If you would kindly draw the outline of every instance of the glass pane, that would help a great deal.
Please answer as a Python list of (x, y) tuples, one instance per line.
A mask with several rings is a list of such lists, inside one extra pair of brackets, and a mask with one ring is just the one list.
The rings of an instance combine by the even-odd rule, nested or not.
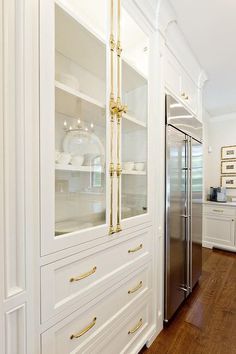
[(122, 77), (122, 100), (128, 107), (127, 112), (124, 116), (122, 122), (122, 167), (123, 171), (122, 176), (122, 208), (121, 215), (123, 219), (142, 214), (147, 213), (147, 136), (148, 112), (148, 38), (128, 14), (123, 9), (122, 14), (122, 44), (123, 48)]
[(106, 115), (105, 105), (106, 91), (106, 49), (105, 44), (80, 23), (76, 14), (76, 4), (71, 1), (67, 2), (74, 5), (73, 11), (68, 12), (56, 4), (55, 9), (55, 235), (60, 235), (100, 225), (106, 223), (106, 181), (105, 177)]

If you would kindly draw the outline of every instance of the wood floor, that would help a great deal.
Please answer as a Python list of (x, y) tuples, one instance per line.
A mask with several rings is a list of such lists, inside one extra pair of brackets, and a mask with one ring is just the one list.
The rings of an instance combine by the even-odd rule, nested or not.
[(192, 295), (181, 308), (169, 326), (164, 329), (149, 349), (145, 348), (139, 353), (146, 354), (236, 354), (236, 254), (220, 251), (212, 251), (207, 249), (203, 249), (203, 273), (200, 281)]

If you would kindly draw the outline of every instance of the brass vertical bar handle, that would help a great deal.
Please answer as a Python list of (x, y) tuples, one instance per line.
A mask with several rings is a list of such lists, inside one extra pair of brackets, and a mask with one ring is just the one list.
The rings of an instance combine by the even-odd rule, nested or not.
[(113, 224), (113, 203), (114, 183), (114, 176), (115, 172), (114, 161), (113, 142), (114, 136), (114, 121), (116, 109), (116, 103), (114, 97), (114, 52), (115, 48), (114, 29), (114, 5), (113, 0), (111, 0), (110, 5), (110, 101), (109, 105), (110, 123), (110, 163), (109, 167), (110, 181), (110, 204), (109, 227), (109, 235), (116, 233)]
[(136, 326), (129, 330), (128, 334), (132, 334), (136, 332), (140, 327), (141, 329), (142, 324), (143, 326), (143, 321), (141, 317), (140, 319)]
[(82, 330), (78, 333), (76, 334), (72, 334), (70, 337), (71, 340), (76, 339), (77, 339), (82, 336), (86, 333), (92, 328), (95, 326), (97, 318), (95, 316), (94, 318), (90, 324), (88, 325)]
[(117, 217), (116, 232), (120, 232), (122, 230), (121, 225), (121, 177), (122, 171), (120, 154), (121, 144), (121, 120), (123, 111), (123, 107), (121, 103), (121, 55), (122, 51), (121, 44), (121, 39), (120, 35), (121, 31), (120, 25), (121, 21), (121, 1), (117, 0), (117, 43), (116, 47), (117, 55), (117, 103), (116, 101), (117, 106), (117, 110), (116, 114), (117, 120), (117, 162), (116, 172), (117, 176)]

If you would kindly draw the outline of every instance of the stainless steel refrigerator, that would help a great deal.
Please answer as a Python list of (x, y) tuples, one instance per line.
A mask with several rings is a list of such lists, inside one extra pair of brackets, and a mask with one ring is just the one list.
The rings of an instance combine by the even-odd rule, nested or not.
[(181, 304), (191, 293), (201, 274), (202, 262), (202, 125), (193, 115), (185, 109), (181, 103), (177, 101), (171, 96), (167, 94), (166, 99), (166, 219), (165, 242), (165, 304), (164, 319), (167, 323)]

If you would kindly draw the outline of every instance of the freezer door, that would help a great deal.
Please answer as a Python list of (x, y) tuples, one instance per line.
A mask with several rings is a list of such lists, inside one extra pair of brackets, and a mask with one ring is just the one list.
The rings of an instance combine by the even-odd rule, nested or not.
[(194, 287), (198, 280), (201, 274), (202, 268), (202, 202), (203, 190), (202, 192), (203, 184), (202, 176), (203, 174), (203, 155), (202, 144), (195, 140), (191, 139), (191, 179), (191, 213), (190, 211), (191, 216), (190, 221), (191, 229), (190, 236), (191, 234), (190, 251), (190, 281), (189, 279), (190, 287), (190, 291)]
[(187, 187), (186, 183), (187, 179), (187, 164), (186, 153), (187, 149), (186, 136), (181, 132), (170, 126), (167, 126), (166, 147), (166, 226), (165, 249), (165, 322), (169, 320), (186, 297), (187, 279), (186, 271), (187, 267), (186, 262), (186, 237), (187, 217), (186, 213), (187, 201)]

